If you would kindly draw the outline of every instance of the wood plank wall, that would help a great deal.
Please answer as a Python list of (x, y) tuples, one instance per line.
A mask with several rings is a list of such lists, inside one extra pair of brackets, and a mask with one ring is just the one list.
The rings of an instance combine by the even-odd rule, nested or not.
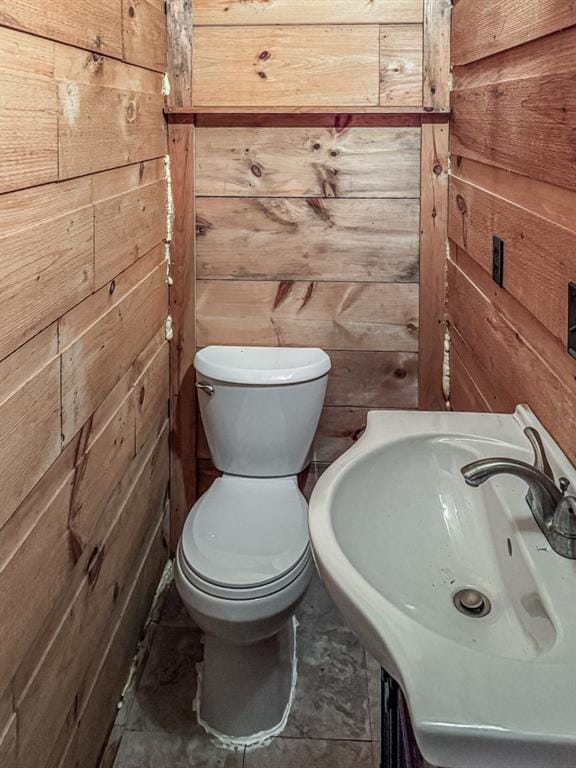
[(126, 2), (119, 0), (0, 0), (0, 497), (0, 762), (4, 768), (91, 768), (96, 766), (142, 625), (167, 554), (162, 530), (168, 475), (168, 353), (164, 327), (168, 309), (164, 241), (166, 234), (166, 193), (164, 159), (167, 149), (161, 73), (165, 68), (165, 16), (161, 0)]
[[(367, 410), (375, 407), (418, 408), (419, 321), (422, 313), (426, 322), (422, 407), (442, 407), (443, 294), (419, 296), (420, 257), (427, 278), (444, 285), (447, 215), (448, 127), (422, 118), (423, 113), (448, 111), (450, 0), (304, 1), (193, 0), (192, 11), (184, 0), (173, 0), (169, 7), (171, 109), (169, 130), (174, 166), (183, 167), (195, 153), (195, 171), (177, 208), (175, 230), (181, 234), (177, 257), (189, 280), (196, 280), (196, 344), (321, 345), (330, 352), (334, 366), (310, 475), (312, 479), (357, 439), (364, 426)], [(184, 442), (193, 415), (181, 389), (173, 395), (176, 422), (173, 486), (180, 488), (173, 509), (175, 540), (192, 499), (193, 473), (186, 461), (193, 451)], [(192, 382), (190, 346), (193, 335), (180, 301), (174, 308), (177, 343), (173, 347), (173, 380)], [(204, 492), (215, 475), (201, 427), (198, 434), (197, 491)], [(194, 214), (197, 235), (193, 244), (186, 227)]]
[[(451, 3), (439, 0), (291, 0), (193, 0), (191, 102), (196, 108), (244, 109), (257, 111), (266, 108), (302, 111), (312, 108), (352, 107), (372, 111), (402, 108), (418, 110), (425, 106), (438, 111), (448, 111), (448, 57), (436, 55), (442, 47), (442, 37), (449, 30), (442, 17), (449, 17)], [(436, 37), (438, 48), (424, 45), (424, 39)]]
[[(452, 407), (462, 410), (510, 411), (519, 403), (527, 403), (570, 456), (576, 460), (576, 360), (567, 353), (568, 283), (576, 283), (576, 107), (574, 83), (576, 76), (576, 5), (571, 2), (543, 2), (539, 0), (459, 0), (454, 9), (452, 39), (454, 90), (452, 97), (450, 208), (449, 221), (451, 248), (449, 267), (448, 305), (452, 340)], [(504, 284), (501, 289), (491, 279), (493, 234), (505, 240)]]
[[(421, 127), (314, 127), (198, 127), (196, 131), (196, 193), (197, 345), (209, 344), (319, 346), (329, 351), (334, 364), (314, 455), (321, 468), (350, 446), (364, 426), (367, 409), (375, 407), (414, 408), (418, 403), (418, 302)], [(207, 448), (200, 432), (198, 448), (200, 483), (205, 488), (205, 474), (212, 475)]]

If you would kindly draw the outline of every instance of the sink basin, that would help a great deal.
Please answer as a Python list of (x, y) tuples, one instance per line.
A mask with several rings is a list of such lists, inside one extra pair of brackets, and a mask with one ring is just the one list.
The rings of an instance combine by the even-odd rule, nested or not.
[[(358, 637), (403, 688), (419, 748), (429, 764), (446, 768), (573, 768), (576, 764), (576, 561), (563, 558), (551, 549), (525, 501), (527, 486), (521, 479), (506, 475), (496, 476), (477, 489), (467, 486), (460, 472), (462, 466), (478, 459), (500, 456), (533, 462), (532, 449), (522, 430), (529, 425), (540, 431), (555, 477), (566, 476), (571, 482), (571, 494), (576, 487), (576, 471), (529, 409), (521, 405), (513, 415), (383, 411), (369, 413), (367, 430), (358, 443), (331, 466), (316, 485), (310, 504), (310, 534), (318, 568), (329, 592)], [(457, 592), (469, 588), (481, 593), (490, 609), (487, 615), (460, 613), (454, 602)]]

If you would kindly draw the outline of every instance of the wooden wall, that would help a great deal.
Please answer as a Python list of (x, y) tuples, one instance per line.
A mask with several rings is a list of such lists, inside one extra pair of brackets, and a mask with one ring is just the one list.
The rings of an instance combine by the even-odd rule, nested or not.
[(446, 28), (439, 17), (449, 14), (449, 4), (443, 0), (307, 0), (248, 0), (193, 0), (192, 67), (191, 87), (193, 104), (199, 108), (278, 108), (304, 110), (311, 108), (355, 107), (370, 110), (398, 108), (448, 109), (448, 58), (438, 57), (432, 47), (424, 44), (425, 39), (439, 35)]
[(165, 130), (161, 71), (165, 69), (165, 17), (161, 1), (86, 0), (75, 4), (54, 0), (0, 0), (0, 497), (0, 764), (5, 768), (90, 768), (96, 765), (166, 554), (162, 528), (168, 476), (168, 353), (164, 327), (168, 309), (164, 240), (166, 235)]
[[(455, 409), (509, 411), (519, 403), (527, 403), (572, 459), (576, 460), (576, 360), (567, 353), (568, 283), (576, 283), (576, 105), (574, 84), (576, 76), (576, 5), (571, 2), (543, 2), (539, 0), (460, 0), (454, 7), (452, 38), (454, 89), (452, 96), (450, 208), (449, 227), (451, 242), (448, 301), (452, 341), (452, 404)], [(504, 288), (500, 288), (491, 279), (493, 234), (505, 240)]]

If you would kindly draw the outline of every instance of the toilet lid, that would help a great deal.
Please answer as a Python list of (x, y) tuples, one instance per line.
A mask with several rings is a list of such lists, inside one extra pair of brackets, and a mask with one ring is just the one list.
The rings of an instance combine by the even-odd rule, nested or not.
[(225, 475), (215, 481), (211, 488), (193, 507), (187, 518), (182, 535), (181, 550), (188, 567), (204, 580), (223, 587), (245, 589), (273, 582), (292, 570), (306, 552), (309, 542), (308, 534), (307, 503), (298, 488), (296, 478), (248, 478)]

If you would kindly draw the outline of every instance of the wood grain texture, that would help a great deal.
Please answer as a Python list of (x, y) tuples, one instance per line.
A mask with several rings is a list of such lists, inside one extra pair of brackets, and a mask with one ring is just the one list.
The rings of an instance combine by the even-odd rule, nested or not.
[[(56, 143), (57, 119), (56, 85), (46, 78), (19, 74), (4, 70), (4, 62), (0, 59), (0, 91), (2, 98), (0, 116), (0, 193), (56, 180), (58, 173), (58, 157)], [(21, 151), (22, 146), (28, 147), (26, 152)]]
[(121, 3), (117, 0), (99, 0), (97, 4), (90, 0), (77, 0), (73, 3), (62, 0), (52, 0), (48, 3), (42, 0), (0, 0), (0, 24), (6, 26), (79, 47), (122, 58), (122, 34)]
[(318, 346), (328, 349), (348, 349), (416, 351), (418, 346), (418, 286), (413, 284), (392, 284), (348, 283), (208, 281), (202, 280), (197, 285), (197, 343), (201, 346), (212, 344), (236, 345), (241, 344), (272, 346)]
[[(192, 47), (193, 33), (192, 10), (192, 0), (172, 0), (167, 5), (166, 25), (167, 29), (167, 72), (170, 84), (170, 93), (167, 100), (169, 105), (173, 107), (190, 107), (192, 103)], [(195, 1), (194, 15), (197, 15), (197, 5)]]
[(94, 284), (93, 261), (93, 212), (91, 208), (84, 208), (52, 220), (48, 223), (36, 225), (0, 239), (0, 249), (2, 256), (0, 263), (0, 359), (29, 339), (90, 293)]
[(162, 242), (166, 234), (166, 212), (161, 203), (166, 197), (165, 181), (159, 181), (108, 199), (96, 204), (94, 213), (95, 219), (95, 288), (99, 288), (157, 245)]
[(492, 269), (492, 238), (495, 233), (505, 242), (504, 288), (522, 304), (553, 334), (561, 341), (565, 341), (568, 323), (567, 286), (569, 282), (576, 282), (576, 234), (519, 206), (512, 204), (475, 186), (454, 178), (450, 181), (450, 237), (491, 275)]
[(419, 407), (424, 410), (443, 410), (446, 406), (446, 394), (443, 385), (444, 340), (446, 324), (446, 260), (448, 229), (448, 171), (449, 131), (448, 126), (429, 124), (422, 127), (422, 175), (420, 272), (422, 289), (420, 293), (420, 344)]
[(377, 25), (355, 26), (293, 26), (195, 27), (193, 42), (193, 104), (205, 106), (281, 106), (378, 105), (379, 29)]
[(570, 26), (576, 24), (576, 6), (572, 1), (556, 0), (510, 0), (494, 2), (490, 0), (460, 0), (454, 5), (452, 35), (452, 59), (455, 64), (465, 64), (549, 34)]
[(195, 374), (193, 360), (196, 348), (196, 289), (194, 224), (195, 220), (195, 200), (194, 189), (195, 181), (194, 160), (195, 128), (191, 125), (171, 125), (169, 129), (169, 144), (172, 172), (172, 190), (175, 208), (171, 253), (173, 284), (170, 288), (170, 311), (174, 324), (174, 339), (170, 347), (170, 403), (171, 497), (170, 540), (171, 550), (175, 551), (185, 518), (196, 498), (196, 405)]
[(58, 87), (58, 132), (59, 174), (62, 179), (162, 156), (166, 151), (166, 129), (160, 118), (163, 102), (163, 96), (74, 83), (60, 83)]
[(349, 197), (401, 197), (418, 198), (420, 194), (420, 128), (363, 128), (343, 130), (292, 128), (198, 128), (197, 133), (196, 191), (198, 196)]
[(160, 72), (165, 72), (167, 64), (166, 19), (162, 3), (157, 3), (152, 0), (123, 0), (122, 7), (123, 58), (127, 61)]
[[(452, 153), (460, 155), (571, 189), (576, 189), (576, 157), (573, 151), (573, 138), (576, 127), (576, 93), (573, 87), (574, 74), (559, 74), (495, 83), (487, 87), (473, 88), (452, 92)], [(530, 141), (526, 141), (528, 128), (530, 133)]]
[[(0, 404), (0, 432), (2, 436), (0, 443), (0, 491), (3, 501), (0, 516), (0, 527), (6, 522), (19, 504), (60, 453), (60, 390), (59, 359), (55, 358), (25, 382), (9, 397)], [(13, 365), (9, 359), (0, 365)], [(34, 440), (29, 439), (34, 434)]]
[[(508, 321), (488, 299), (460, 269), (451, 262), (449, 266), (449, 276), (452, 297), (449, 303), (450, 319), (465, 342), (471, 357), (475, 359), (493, 385), (498, 400), (490, 405), (495, 411), (509, 411), (519, 403), (527, 403), (573, 461), (576, 457), (576, 411), (573, 406), (576, 389), (575, 379), (566, 380), (558, 371), (550, 368), (529, 340), (529, 330), (523, 333)], [(490, 343), (486, 344), (485, 328), (488, 322), (490, 329)]]
[(452, 5), (451, 0), (424, 0), (423, 53), (423, 105), (426, 110), (446, 112), (450, 110), (450, 78), (451, 74), (450, 59), (450, 40)]
[(422, 25), (392, 25), (380, 27), (380, 104), (388, 106), (422, 106), (423, 82), (423, 46)]
[(417, 200), (373, 199), (369, 200), (319, 199), (199, 198), (196, 205), (197, 269), (199, 278), (266, 280), (272, 276), (278, 280), (417, 282), (419, 246), (418, 238), (419, 204)]
[(380, 352), (369, 352), (362, 350), (330, 351), (333, 367), (329, 380), (325, 406), (345, 406), (367, 408), (418, 408), (418, 355), (414, 353)]
[(423, 21), (422, 0), (332, 0), (273, 0), (263, 3), (259, 0), (194, 0), (194, 22), (196, 26), (210, 25), (315, 24), (366, 24), (415, 23)]
[[(120, 379), (132, 361), (146, 346), (166, 318), (167, 288), (165, 281), (165, 268), (163, 263), (141, 281), (122, 299), (94, 322), (67, 347), (62, 351), (62, 399), (63, 405), (62, 426), (63, 438), (66, 442), (74, 435), (106, 395)], [(108, 287), (104, 285), (103, 292), (108, 292)]]
[(491, 411), (488, 401), (484, 396), (456, 350), (455, 346), (452, 347), (450, 360), (451, 362), (451, 405), (454, 411), (482, 413)]
[(529, 210), (533, 213), (576, 233), (576, 191), (566, 189), (522, 175), (509, 172), (503, 169), (458, 156), (452, 156), (452, 176), (470, 183), (504, 199), (515, 205)]

